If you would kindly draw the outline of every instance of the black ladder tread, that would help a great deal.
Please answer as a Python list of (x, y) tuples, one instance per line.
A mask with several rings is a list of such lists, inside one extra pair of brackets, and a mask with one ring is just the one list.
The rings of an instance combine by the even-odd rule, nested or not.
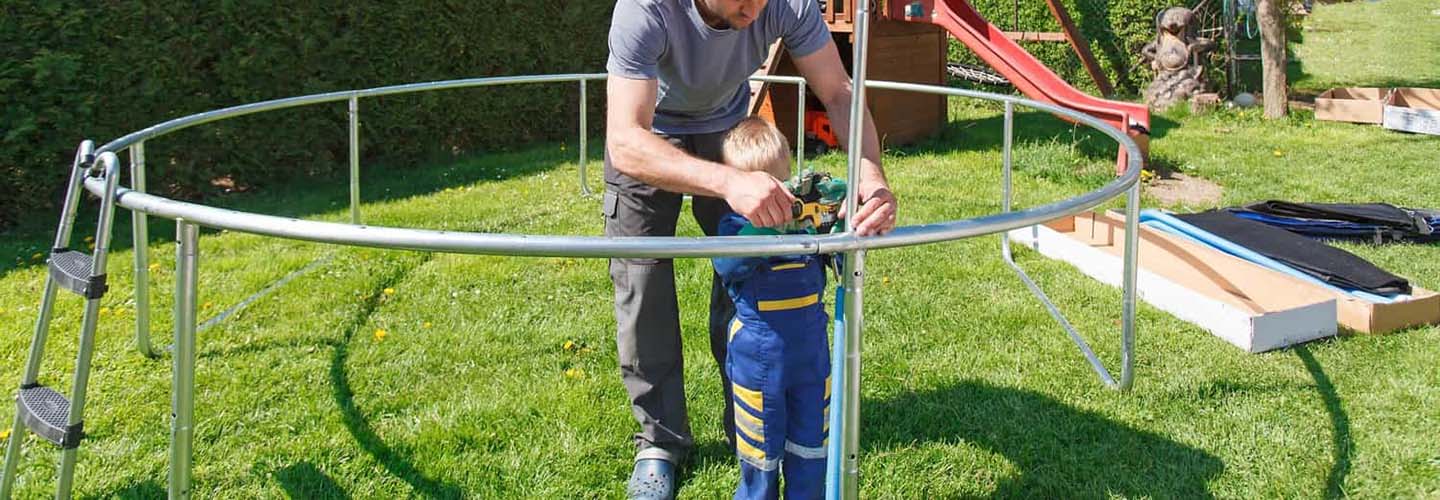
[(70, 403), (66, 397), (50, 388), (39, 385), (22, 388), (18, 397), (20, 417), (27, 427), (34, 433), (59, 446), (66, 448), (75, 448), (83, 435), (83, 423), (70, 427), (68, 423), (70, 410)]
[(68, 249), (56, 249), (51, 254), (49, 261), (50, 276), (61, 286), (88, 299), (94, 299), (103, 296), (107, 289), (106, 276), (90, 276), (93, 263), (92, 257), (88, 254)]

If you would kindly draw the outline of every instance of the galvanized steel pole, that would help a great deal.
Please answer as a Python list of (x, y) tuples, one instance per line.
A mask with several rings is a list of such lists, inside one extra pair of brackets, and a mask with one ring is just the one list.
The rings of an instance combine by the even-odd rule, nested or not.
[[(137, 349), (143, 356), (156, 357), (160, 354), (153, 348), (150, 339), (150, 298), (149, 289), (150, 279), (148, 245), (148, 214), (141, 211), (132, 211), (134, 266), (133, 270), (135, 285), (134, 298), (136, 314), (135, 331)], [(138, 192), (146, 192), (146, 161), (144, 140), (130, 146), (131, 172), (131, 190)]]
[[(861, 393), (861, 352), (863, 325), (864, 248), (845, 252), (842, 279), (845, 289), (844, 307), (845, 359), (831, 361), (845, 363), (842, 381), (834, 381), (844, 393), (842, 412), (842, 442), (839, 448), (841, 456), (830, 458), (843, 461), (843, 471), (836, 491), (827, 492), (830, 498), (858, 499), (859, 483), (859, 465), (858, 461)], [(856, 228), (854, 219), (860, 208), (859, 195), (862, 179), (861, 167), (865, 152), (865, 121), (867, 114), (865, 81), (868, 63), (868, 44), (870, 17), (869, 1), (855, 2), (858, 8), (852, 62), (852, 80), (847, 149), (849, 161), (847, 179), (849, 184), (845, 204), (846, 212), (850, 219), (846, 223), (847, 232), (853, 234)]]
[(198, 248), (198, 226), (183, 219), (177, 219), (176, 282), (175, 298), (176, 302), (174, 324), (175, 336), (173, 356), (172, 387), (172, 420), (168, 493), (171, 499), (187, 499), (191, 495), (194, 394), (194, 374), (196, 355), (196, 344)]
[(348, 102), (349, 138), (349, 160), (350, 200), (350, 223), (355, 224), (361, 224), (360, 214), (359, 147), (358, 95), (351, 95)]

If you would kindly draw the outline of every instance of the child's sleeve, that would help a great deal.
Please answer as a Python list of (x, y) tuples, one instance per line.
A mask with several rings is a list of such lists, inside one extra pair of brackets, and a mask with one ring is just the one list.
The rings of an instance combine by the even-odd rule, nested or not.
[[(717, 257), (712, 259), (713, 267), (726, 285), (743, 281), (755, 272), (767, 259), (766, 257)], [(733, 236), (750, 232), (743, 229), (753, 227), (745, 218), (737, 214), (731, 213), (722, 217), (718, 224), (717, 235), (722, 236)]]

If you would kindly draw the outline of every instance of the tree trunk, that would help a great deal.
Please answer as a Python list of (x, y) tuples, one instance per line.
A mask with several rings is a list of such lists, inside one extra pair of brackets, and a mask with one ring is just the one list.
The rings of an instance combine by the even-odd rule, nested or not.
[(1284, 19), (1287, 0), (1258, 0), (1257, 11), (1262, 43), (1261, 47), (1264, 112), (1265, 118), (1277, 118), (1285, 116), (1287, 111), (1288, 93), (1286, 78), (1286, 48)]

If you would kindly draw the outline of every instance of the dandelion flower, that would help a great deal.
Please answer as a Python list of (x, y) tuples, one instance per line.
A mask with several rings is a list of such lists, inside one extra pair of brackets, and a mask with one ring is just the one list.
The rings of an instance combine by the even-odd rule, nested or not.
[(394, 288), (385, 288), (383, 291), (384, 294), (388, 296), (389, 295), (394, 295), (396, 291), (395, 290)]
[(574, 342), (570, 340), (566, 340), (561, 347), (566, 351), (570, 351), (574, 350), (576, 346)]
[(567, 378), (576, 379), (580, 378), (585, 374), (582, 370), (576, 367), (572, 367), (565, 371), (565, 375)]
[(383, 341), (388, 334), (384, 329), (376, 329), (374, 333), (374, 337), (376, 341)]
[(422, 324), (422, 328), (430, 328), (434, 325), (432, 323), (427, 321)]
[(151, 272), (153, 272), (159, 270), (161, 266), (157, 263), (153, 263), (148, 266), (148, 267)]

